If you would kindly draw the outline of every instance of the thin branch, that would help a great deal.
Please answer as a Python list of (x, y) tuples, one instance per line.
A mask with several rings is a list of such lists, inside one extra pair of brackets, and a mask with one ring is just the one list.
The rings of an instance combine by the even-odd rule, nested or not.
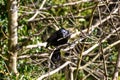
[(68, 6), (76, 5), (84, 2), (89, 2), (93, 0), (82, 0), (80, 1), (79, 1), (67, 3), (54, 6), (51, 6), (46, 8), (38, 9), (41, 10), (47, 10), (53, 8), (58, 8)]
[[(87, 68), (85, 69), (84, 70), (94, 77), (96, 80), (101, 80), (95, 75), (94, 74), (95, 71), (89, 71), (91, 70)], [(84, 80), (84, 79), (83, 78), (83, 80)]]
[(41, 46), (46, 47), (47, 43), (48, 42), (43, 42), (45, 43), (40, 43), (33, 45), (29, 45), (25, 47), (29, 49), (30, 48), (31, 49), (32, 48), (41, 47), (43, 47)]
[[(52, 18), (54, 17), (46, 17), (38, 18), (28, 21), (29, 22), (33, 22), (43, 20), (52, 20), (57, 19), (55, 20), (66, 19), (73, 18), (73, 16), (69, 15), (65, 15), (67, 16), (59, 16)], [(74, 16), (75, 19), (86, 18), (83, 16)]]
[(75, 76), (75, 80), (77, 80), (78, 73), (80, 65), (81, 65), (82, 57), (83, 55), (82, 54), (84, 50), (85, 46), (85, 44), (83, 44), (82, 50), (80, 54), (79, 55), (78, 61), (77, 64), (77, 68)]
[[(45, 43), (41, 43), (34, 45), (29, 45), (25, 47), (29, 49), (30, 48), (43, 47), (41, 46), (46, 47), (47, 42), (43, 42)], [(96, 43), (96, 44), (92, 46), (92, 47), (87, 50), (83, 52), (83, 56), (85, 56), (86, 55), (100, 45), (98, 44), (100, 43)], [(74, 47), (79, 41), (75, 43), (69, 47), (63, 50), (63, 51), (67, 51), (74, 48)], [(110, 38), (111, 35), (116, 32), (116, 30), (112, 30), (114, 31), (106, 37), (106, 38), (102, 40), (102, 44), (104, 42), (109, 38)], [(120, 30), (120, 26), (119, 28), (118, 26), (117, 31)]]
[[(97, 54), (92, 60), (88, 62), (83, 66), (79, 67), (79, 69), (83, 69), (90, 65), (91, 64), (99, 57), (101, 53), (99, 54)], [(115, 42), (104, 49), (103, 48), (103, 53), (104, 53), (109, 49), (115, 46), (120, 43), (120, 40), (119, 40)], [(73, 71), (74, 70), (78, 69), (76, 67), (72, 67)]]
[(17, 60), (18, 58), (18, 60), (23, 59), (36, 57), (39, 58), (37, 57), (44, 58), (42, 57), (46, 58), (45, 57), (47, 58), (49, 54), (47, 53), (43, 53), (41, 54), (36, 54), (28, 55), (24, 55), (18, 56)]
[(7, 61), (8, 59), (9, 58), (4, 57), (1, 53), (0, 56), (2, 59), (3, 59)]
[[(35, 14), (28, 20), (28, 22), (34, 19), (39, 13), (38, 9)], [(47, 0), (44, 0), (41, 5), (39, 9), (42, 9), (46, 1)]]
[[(111, 18), (115, 17), (112, 15), (110, 17), (110, 15), (106, 17), (100, 21), (97, 21), (96, 24), (91, 26), (90, 29), (90, 33), (97, 27), (101, 24), (105, 22)], [(80, 35), (80, 32), (76, 32), (78, 33), (73, 33), (75, 34), (71, 35), (71, 38), (73, 38), (77, 36), (78, 35)], [(118, 11), (118, 7), (116, 10), (114, 10), (113, 14), (117, 12)], [(81, 32), (86, 33), (88, 29), (86, 29)]]
[(58, 68), (54, 70), (43, 75), (38, 78), (37, 80), (41, 80), (44, 79), (44, 78), (56, 73), (57, 72), (64, 68), (65, 67), (72, 62), (68, 61), (66, 62)]
[[(107, 65), (106, 64), (105, 56), (103, 51), (103, 47), (102, 44), (100, 44), (100, 49), (101, 49), (102, 57), (103, 57), (103, 66), (104, 66), (104, 72), (105, 72), (105, 80), (108, 80)], [(100, 42), (101, 43), (101, 42)]]
[[(83, 55), (84, 56), (88, 54), (93, 50), (99, 46), (100, 44), (101, 43), (97, 43), (91, 47), (87, 50), (82, 53)], [(101, 41), (103, 43), (104, 42), (109, 38), (111, 38), (109, 37), (113, 35), (112, 34), (116, 32), (116, 30), (112, 30), (114, 31), (106, 37)], [(74, 46), (79, 42), (77, 42), (75, 43), (69, 47), (63, 50), (63, 51), (67, 51), (74, 48)], [(118, 26), (117, 31), (120, 30), (120, 26), (119, 28)]]

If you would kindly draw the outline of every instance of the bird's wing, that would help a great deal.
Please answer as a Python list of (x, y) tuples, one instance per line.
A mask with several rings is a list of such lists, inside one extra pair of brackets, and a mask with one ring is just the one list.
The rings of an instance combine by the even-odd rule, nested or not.
[(51, 35), (47, 40), (47, 42), (49, 42), (53, 41), (57, 39), (57, 33), (55, 33)]

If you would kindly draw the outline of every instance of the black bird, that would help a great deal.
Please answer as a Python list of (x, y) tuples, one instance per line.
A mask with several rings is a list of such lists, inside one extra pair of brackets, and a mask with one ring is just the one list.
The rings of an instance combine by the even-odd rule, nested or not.
[(69, 31), (64, 29), (65, 28), (62, 28), (60, 29), (51, 35), (47, 40), (47, 44), (46, 48), (50, 46), (57, 46), (62, 45), (67, 43), (69, 38), (70, 38), (70, 32)]
[(55, 63), (60, 61), (61, 59), (61, 54), (60, 49), (56, 49), (53, 53), (51, 59), (52, 62)]

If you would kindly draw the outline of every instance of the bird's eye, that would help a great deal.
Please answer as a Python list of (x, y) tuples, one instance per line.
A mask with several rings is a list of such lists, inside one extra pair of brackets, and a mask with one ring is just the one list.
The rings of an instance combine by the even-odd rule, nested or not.
[(63, 30), (62, 31), (63, 34), (67, 34), (67, 31)]
[(60, 31), (62, 32), (63, 37), (66, 37), (68, 33), (68, 31), (64, 30)]

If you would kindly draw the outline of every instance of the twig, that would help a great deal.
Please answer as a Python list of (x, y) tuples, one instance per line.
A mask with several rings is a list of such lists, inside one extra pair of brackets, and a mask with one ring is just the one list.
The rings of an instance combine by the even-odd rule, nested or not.
[[(32, 20), (38, 15), (39, 11), (37, 10), (35, 14), (28, 20), (28, 22)], [(44, 0), (41, 5), (39, 9), (42, 9), (46, 1), (47, 0)]]
[(91, 71), (87, 68), (85, 69), (84, 70), (94, 77), (95, 78), (97, 79), (95, 80), (100, 80), (97, 76), (93, 74), (95, 71)]
[[(110, 15), (106, 17), (100, 21), (96, 21), (98, 22), (96, 24), (91, 26), (89, 30), (90, 30), (90, 33), (97, 27), (101, 24), (110, 19), (111, 18), (115, 17), (112, 15), (110, 17)], [(80, 35), (80, 32), (76, 32), (78, 33), (73, 33), (75, 34), (71, 35), (71, 38), (73, 38), (77, 36), (78, 35)], [(88, 29), (86, 29), (81, 32), (86, 33)], [(113, 13), (113, 14), (117, 12), (118, 11), (118, 7)]]
[[(103, 57), (103, 66), (104, 66), (104, 71), (105, 71), (105, 80), (108, 80), (107, 65), (106, 64), (105, 56), (103, 51), (103, 47), (102, 44), (100, 44), (100, 49), (101, 49), (102, 57)], [(100, 42), (101, 43), (101, 42)]]
[(43, 47), (41, 46), (46, 47), (47, 43), (48, 42), (43, 42), (45, 43), (40, 43), (33, 45), (29, 45), (25, 47), (29, 49), (30, 48), (31, 49), (32, 48), (41, 47)]
[(119, 79), (119, 75), (120, 63), (120, 48), (119, 46), (118, 53), (116, 63), (114, 73), (112, 79), (113, 80), (118, 80)]
[(46, 8), (38, 9), (41, 10), (47, 10), (53, 8), (57, 8), (62, 7), (75, 5), (79, 4), (83, 2), (89, 2), (93, 0), (82, 0), (80, 1), (79, 1), (67, 3), (54, 6), (51, 6)]
[[(87, 50), (82, 53), (83, 55), (84, 56), (91, 52), (93, 50), (101, 44), (99, 43), (97, 43), (91, 47)], [(110, 38), (111, 35), (116, 32), (116, 30), (112, 30), (114, 31), (101, 41), (103, 43), (104, 42), (109, 38)], [(74, 46), (79, 42), (77, 42), (72, 45), (71, 46), (71, 47), (65, 49), (62, 51), (67, 51), (74, 48)], [(119, 28), (118, 26), (117, 31), (120, 30), (120, 26)]]
[(98, 1), (92, 11), (90, 19), (88, 26), (87, 34), (88, 33), (89, 35), (90, 26), (91, 28), (92, 30), (92, 28), (91, 24), (92, 26), (93, 16), (97, 7), (99, 3)]
[(81, 65), (82, 56), (84, 56), (82, 54), (84, 50), (85, 46), (85, 44), (83, 44), (82, 50), (80, 54), (79, 55), (77, 66), (77, 68), (75, 76), (75, 80), (77, 80), (77, 77), (80, 65)]
[[(83, 66), (79, 67), (79, 69), (84, 69), (85, 68), (92, 63), (99, 57), (101, 53), (99, 54), (98, 54), (91, 60), (93, 61), (90, 61)], [(104, 53), (109, 49), (120, 43), (120, 40), (119, 40), (115, 42), (104, 49), (103, 48), (103, 53)], [(74, 67), (73, 70), (77, 69), (78, 68)]]
[(74, 80), (73, 75), (74, 71), (70, 66), (70, 80)]
[(1, 27), (1, 31), (3, 35), (7, 40), (8, 38), (8, 37), (3, 30), (1, 26), (0, 27)]
[[(96, 55), (92, 60), (88, 62), (83, 66), (79, 67), (79, 69), (83, 69), (90, 65), (92, 63), (99, 57), (101, 53), (100, 53)], [(104, 49), (103, 48), (103, 53), (105, 53), (108, 49), (113, 47), (120, 43), (120, 40), (119, 40), (115, 42), (111, 45), (110, 45)], [(73, 71), (74, 70), (78, 69), (76, 67), (72, 67)]]
[[(46, 17), (38, 18), (28, 21), (29, 22), (33, 22), (43, 20), (52, 20), (57, 19), (55, 20), (66, 19), (73, 18), (73, 16), (69, 15), (65, 15), (67, 16), (61, 16), (63, 17), (59, 16), (52, 18), (54, 17)], [(83, 16), (74, 16), (75, 19), (86, 18)]]
[(51, 75), (54, 74), (62, 69), (66, 66), (72, 62), (68, 61), (66, 62), (58, 68), (52, 71), (41, 76), (36, 80), (42, 80), (42, 79)]
[(47, 57), (48, 55), (48, 53), (41, 53), (43, 54), (39, 54), (27, 55), (18, 56), (17, 60), (18, 58), (18, 60), (23, 59), (35, 57), (39, 58), (38, 57), (44, 58), (42, 57)]
[(5, 60), (7, 61), (8, 59), (1, 54), (0, 53), (0, 57), (1, 57)]

